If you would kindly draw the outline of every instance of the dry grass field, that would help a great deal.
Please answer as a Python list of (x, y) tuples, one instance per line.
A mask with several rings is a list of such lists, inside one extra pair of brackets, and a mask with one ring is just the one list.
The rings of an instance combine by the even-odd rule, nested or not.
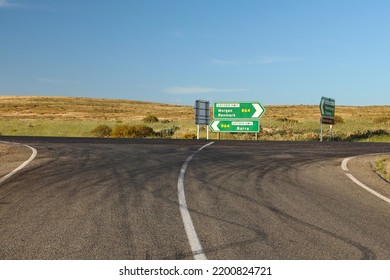
[[(150, 126), (155, 132), (172, 131), (167, 137), (178, 138), (192, 138), (196, 133), (196, 127), (194, 123), (194, 111), (192, 106), (186, 106), (126, 100), (120, 100), (89, 98), (61, 97), (28, 97), (0, 96), (0, 135), (61, 136), (90, 137), (96, 136), (92, 131), (101, 124), (113, 129), (123, 125)], [(294, 105), (288, 106), (265, 106), (266, 112), (261, 121), (261, 130), (259, 139), (274, 140), (293, 140), (318, 141), (320, 128), (319, 121), (320, 115), (319, 106)], [(336, 124), (333, 128), (333, 141), (373, 141), (390, 142), (390, 106), (372, 106), (362, 107), (336, 106)], [(229, 134), (222, 134), (221, 139), (254, 139), (253, 134)], [(150, 115), (156, 116), (159, 122), (147, 123), (142, 119)], [(329, 126), (325, 124), (325, 140), (329, 140)], [(216, 139), (218, 134), (209, 132), (211, 139)], [(205, 131), (203, 127), (201, 136), (205, 137)], [(156, 133), (152, 138), (162, 134)]]

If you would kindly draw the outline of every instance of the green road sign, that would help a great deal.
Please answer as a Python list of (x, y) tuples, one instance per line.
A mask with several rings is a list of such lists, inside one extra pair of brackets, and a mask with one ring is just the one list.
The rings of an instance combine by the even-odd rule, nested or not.
[(335, 114), (335, 99), (324, 97), (321, 98), (320, 106), (321, 116), (324, 117), (330, 118), (334, 118)]
[(235, 132), (250, 133), (254, 133), (259, 132), (259, 128), (260, 128), (258, 119), (245, 119), (241, 120), (214, 120), (210, 123), (210, 127), (213, 132)]
[(213, 113), (214, 119), (258, 119), (265, 113), (265, 109), (260, 102), (214, 102)]

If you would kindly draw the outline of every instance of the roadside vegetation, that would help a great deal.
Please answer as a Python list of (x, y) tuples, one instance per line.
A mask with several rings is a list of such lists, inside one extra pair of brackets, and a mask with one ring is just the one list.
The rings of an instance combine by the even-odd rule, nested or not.
[(375, 171), (377, 172), (384, 178), (390, 182), (390, 156), (384, 156), (377, 159), (376, 158), (375, 165)]
[[(0, 96), (0, 135), (60, 136), (87, 137), (146, 137), (151, 138), (156, 137), (190, 139), (196, 138), (196, 126), (194, 122), (194, 111), (192, 106), (182, 106), (166, 104), (125, 100), (57, 97), (26, 97)], [(320, 137), (320, 117), (319, 106), (294, 105), (290, 106), (265, 106), (267, 111), (261, 119), (261, 130), (259, 134), (259, 140), (285, 140), (318, 141)], [(364, 107), (336, 106), (336, 123), (333, 127), (333, 141), (367, 141), (390, 142), (390, 106), (368, 106)], [(221, 133), (221, 139), (255, 139), (254, 134)], [(324, 125), (324, 141), (330, 140), (329, 133), (329, 125)], [(219, 134), (210, 132), (210, 139), (217, 139)], [(202, 126), (201, 137), (206, 138), (206, 129)]]

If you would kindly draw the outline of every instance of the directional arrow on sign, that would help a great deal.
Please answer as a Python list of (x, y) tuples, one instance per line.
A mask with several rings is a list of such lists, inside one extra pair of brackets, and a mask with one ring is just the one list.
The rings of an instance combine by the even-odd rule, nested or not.
[(326, 117), (334, 118), (335, 110), (335, 100), (331, 98), (323, 97), (322, 96), (320, 104), (320, 108), (321, 116)]
[(325, 113), (324, 105), (325, 101), (325, 100), (326, 99), (322, 98), (320, 103), (320, 107), (321, 115), (323, 116)]
[(255, 113), (252, 116), (252, 118), (258, 118), (264, 113), (264, 109), (261, 107), (259, 103), (254, 103), (252, 104), (255, 109)]
[(220, 131), (218, 125), (220, 122), (221, 121), (216, 120), (212, 121), (211, 126), (210, 124), (212, 131), (216, 132)]

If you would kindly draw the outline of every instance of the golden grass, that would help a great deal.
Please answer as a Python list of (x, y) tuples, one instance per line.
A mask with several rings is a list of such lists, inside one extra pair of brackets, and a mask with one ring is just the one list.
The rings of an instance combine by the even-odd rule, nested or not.
[(63, 97), (28, 97), (0, 96), (1, 118), (6, 118), (22, 120), (34, 120), (43, 118), (54, 120), (102, 120), (115, 121), (140, 120), (149, 114), (153, 114), (162, 119), (192, 119), (192, 114), (191, 107), (157, 103), (126, 100), (103, 99), (95, 98)]
[[(140, 101), (74, 97), (0, 96), (0, 134), (5, 135), (79, 136), (92, 136), (91, 131), (100, 124), (105, 124), (113, 127), (118, 124), (130, 124), (134, 125), (141, 124), (144, 117), (150, 115), (155, 115), (161, 121), (154, 124), (147, 124), (155, 130), (168, 129), (174, 125), (180, 128), (173, 137), (180, 138), (192, 133), (196, 135), (196, 127), (194, 123), (194, 110), (192, 106), (183, 106)], [(265, 106), (266, 112), (261, 121), (261, 129), (260, 138), (272, 140), (317, 140), (319, 135), (319, 123), (320, 113), (318, 105), (307, 106), (303, 105), (291, 105), (287, 106)], [(336, 114), (340, 120), (345, 121), (335, 125), (333, 130), (336, 140), (383, 141), (390, 141), (390, 106), (366, 106), (362, 107), (346, 106), (336, 106)], [(225, 135), (224, 139), (253, 139), (251, 135), (239, 134)], [(211, 139), (217, 139), (217, 134), (210, 133)], [(325, 134), (330, 127), (325, 126)], [(162, 123), (162, 119), (168, 122)], [(354, 134), (360, 136), (354, 138)]]

